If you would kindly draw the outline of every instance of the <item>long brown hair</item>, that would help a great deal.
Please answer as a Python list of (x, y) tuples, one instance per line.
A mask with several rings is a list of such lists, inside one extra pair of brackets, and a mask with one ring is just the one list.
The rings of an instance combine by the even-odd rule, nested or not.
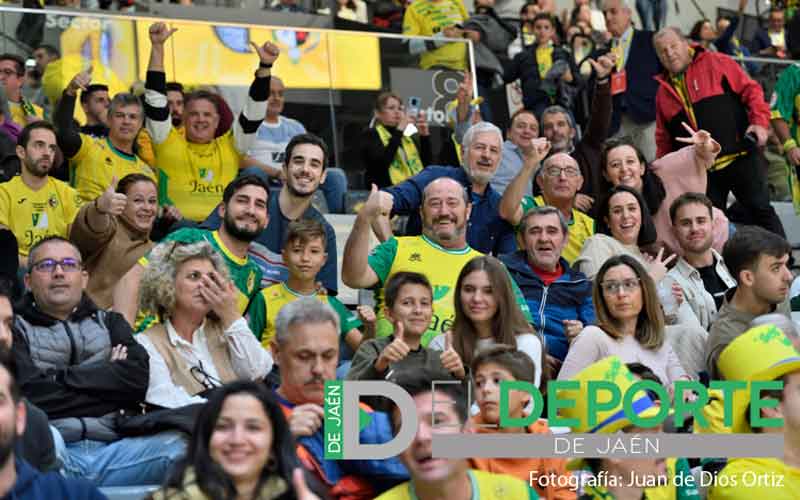
[(638, 315), (635, 336), (640, 345), (646, 349), (656, 350), (661, 348), (665, 340), (665, 322), (654, 282), (645, 269), (636, 259), (628, 255), (618, 255), (610, 258), (602, 265), (595, 278), (593, 290), (593, 300), (596, 312), (596, 325), (612, 338), (619, 339), (623, 337), (619, 321), (610, 314), (602, 289), (602, 285), (605, 275), (609, 269), (622, 265), (626, 265), (634, 271), (639, 280), (642, 294), (642, 308)]
[(478, 335), (477, 329), (471, 320), (466, 315), (461, 298), (461, 291), (465, 278), (476, 271), (485, 271), (489, 279), (497, 305), (497, 310), (492, 320), (492, 333), (494, 341), (499, 344), (516, 345), (516, 335), (524, 333), (534, 333), (517, 304), (508, 273), (504, 265), (494, 257), (488, 256), (481, 256), (470, 260), (462, 269), (457, 280), (454, 299), (455, 317), (452, 328), (453, 336), (453, 347), (461, 358), (465, 366), (470, 366), (474, 358)]

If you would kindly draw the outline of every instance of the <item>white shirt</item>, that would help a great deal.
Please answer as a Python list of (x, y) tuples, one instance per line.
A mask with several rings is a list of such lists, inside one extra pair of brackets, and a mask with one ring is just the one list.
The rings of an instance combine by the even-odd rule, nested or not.
[[(251, 380), (261, 379), (269, 373), (273, 365), (272, 354), (265, 350), (250, 330), (244, 318), (239, 318), (224, 331), (234, 371), (239, 378)], [(191, 395), (183, 388), (173, 382), (168, 366), (159, 352), (147, 336), (137, 334), (136, 339), (147, 351), (150, 358), (149, 362), (150, 376), (146, 399), (148, 403), (169, 408), (176, 408), (190, 404), (206, 402), (205, 398)], [(205, 322), (194, 332), (191, 343), (180, 337), (168, 319), (164, 324), (170, 342), (190, 366), (201, 366), (212, 383), (219, 385), (219, 375), (208, 348), (207, 338), (204, 330)]]

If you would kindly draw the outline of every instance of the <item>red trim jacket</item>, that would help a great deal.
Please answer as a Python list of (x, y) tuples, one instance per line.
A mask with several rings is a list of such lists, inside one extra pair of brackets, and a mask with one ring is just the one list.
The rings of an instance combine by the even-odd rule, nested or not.
[(769, 128), (770, 110), (761, 86), (747, 75), (738, 63), (728, 56), (720, 53), (707, 51), (699, 47), (694, 47), (695, 53), (685, 73), (686, 84), (695, 119), (691, 120), (681, 98), (673, 87), (669, 76), (665, 73), (655, 77), (660, 84), (656, 97), (656, 141), (658, 158), (685, 145), (676, 141), (676, 137), (685, 137), (687, 133), (680, 123), (685, 121), (695, 129), (701, 128), (708, 131), (722, 146), (721, 156), (745, 150), (744, 134), (748, 126), (754, 124)]

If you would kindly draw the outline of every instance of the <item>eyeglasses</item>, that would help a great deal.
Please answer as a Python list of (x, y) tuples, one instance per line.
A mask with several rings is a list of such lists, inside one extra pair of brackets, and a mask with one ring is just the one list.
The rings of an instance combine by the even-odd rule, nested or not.
[(21, 76), (16, 70), (9, 68), (3, 68), (5, 69), (0, 69), (0, 74), (2, 74), (6, 76)]
[(81, 270), (82, 264), (79, 259), (71, 258), (65, 258), (61, 260), (57, 260), (48, 258), (38, 261), (31, 266), (32, 269), (38, 272), (45, 273), (53, 273), (59, 265), (63, 272), (70, 273)]
[(640, 287), (640, 278), (633, 278), (622, 281), (605, 281), (601, 283), (601, 287), (604, 292), (612, 294), (617, 293), (621, 290), (624, 290), (627, 294), (632, 292)]
[(195, 380), (207, 390), (213, 389), (223, 385), (222, 381), (219, 379), (210, 375), (203, 367), (202, 362), (198, 361), (198, 366), (194, 366), (190, 368), (190, 373)]
[(575, 177), (580, 175), (580, 171), (574, 167), (564, 167), (550, 166), (545, 169), (545, 173), (550, 177), (558, 177), (561, 175), (562, 171), (566, 177)]

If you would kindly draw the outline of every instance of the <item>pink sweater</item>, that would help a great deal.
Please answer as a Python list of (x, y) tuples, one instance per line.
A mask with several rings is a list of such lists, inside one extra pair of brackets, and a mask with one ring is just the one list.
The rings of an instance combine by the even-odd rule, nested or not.
[[(653, 216), (654, 222), (658, 237), (658, 242), (664, 245), (673, 252), (682, 255), (680, 247), (672, 232), (669, 208), (674, 200), (683, 193), (688, 192), (706, 193), (707, 183), (707, 167), (712, 164), (716, 155), (711, 155), (705, 159), (696, 154), (694, 145), (689, 145), (666, 155), (652, 163), (649, 168), (662, 179), (666, 195), (658, 211)], [(728, 238), (729, 224), (728, 219), (722, 211), (714, 206), (713, 211), (713, 248), (720, 252)]]

